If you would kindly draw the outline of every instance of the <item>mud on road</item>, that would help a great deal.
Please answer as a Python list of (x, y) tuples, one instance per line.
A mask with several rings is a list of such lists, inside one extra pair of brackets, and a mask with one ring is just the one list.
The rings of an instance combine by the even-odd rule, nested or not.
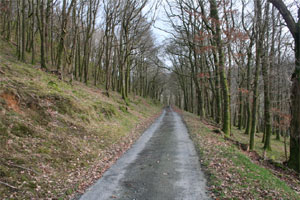
[(83, 200), (107, 200), (111, 199), (126, 200), (200, 200), (210, 199), (206, 189), (206, 181), (200, 166), (199, 159), (192, 142), (189, 137), (187, 129), (180, 116), (170, 108), (166, 108), (163, 112), (161, 116), (150, 126), (133, 146), (133, 147), (124, 154), (109, 170), (104, 173), (103, 177), (96, 182), (80, 199)]

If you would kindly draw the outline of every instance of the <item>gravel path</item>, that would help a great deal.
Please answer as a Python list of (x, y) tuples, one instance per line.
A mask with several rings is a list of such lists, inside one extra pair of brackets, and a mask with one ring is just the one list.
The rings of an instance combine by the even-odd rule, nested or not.
[(200, 166), (198, 157), (192, 142), (189, 137), (186, 127), (181, 118), (178, 114), (167, 108), (163, 112), (161, 116), (151, 125), (139, 139), (109, 170), (104, 173), (103, 177), (90, 188), (80, 199), (83, 200), (107, 200), (111, 199), (128, 200), (192, 200), (209, 199), (206, 188), (206, 181)]

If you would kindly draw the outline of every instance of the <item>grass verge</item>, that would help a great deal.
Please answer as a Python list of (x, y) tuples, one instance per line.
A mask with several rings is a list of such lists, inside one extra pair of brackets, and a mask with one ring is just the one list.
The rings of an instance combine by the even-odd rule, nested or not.
[(203, 165), (207, 175), (212, 197), (215, 199), (300, 199), (300, 197), (288, 184), (277, 177), (269, 170), (253, 162), (247, 155), (237, 148), (237, 146), (226, 140), (224, 138), (221, 134), (216, 134), (207, 126), (202, 123), (197, 116), (189, 113), (183, 112), (182, 115), (188, 127), (192, 139), (200, 156), (202, 165)]
[[(276, 140), (276, 136), (272, 134), (271, 139), (271, 151), (267, 151), (265, 156), (269, 159), (282, 163), (286, 161), (287, 159), (285, 155), (284, 144), (284, 138), (281, 138), (281, 140)], [(249, 135), (244, 134), (244, 130), (240, 130), (236, 127), (232, 127), (233, 138), (241, 143), (248, 144), (249, 142)], [(254, 148), (257, 153), (262, 157), (263, 157), (264, 151), (263, 147), (264, 143), (262, 141), (263, 133), (256, 133), (255, 136), (255, 146)], [(288, 138), (286, 142), (287, 148), (289, 147), (289, 142)], [(287, 156), (289, 156), (289, 152), (287, 152)]]

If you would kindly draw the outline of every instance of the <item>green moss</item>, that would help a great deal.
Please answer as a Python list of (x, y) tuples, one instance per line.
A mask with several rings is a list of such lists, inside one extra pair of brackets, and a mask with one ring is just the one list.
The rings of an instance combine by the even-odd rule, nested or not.
[(10, 172), (9, 174), (9, 170), (8, 167), (1, 165), (0, 166), (0, 177), (5, 177), (9, 176)]
[(24, 124), (20, 123), (15, 123), (12, 128), (11, 131), (11, 133), (17, 136), (22, 137), (26, 137), (34, 135), (34, 131), (30, 128)]
[(25, 157), (19, 157), (15, 156), (13, 157), (7, 158), (7, 160), (15, 164), (20, 165), (27, 163), (27, 161)]
[(58, 86), (57, 83), (56, 83), (53, 81), (49, 81), (47, 85), (48, 85), (48, 87), (53, 89), (59, 92), (61, 92), (61, 90)]
[(240, 175), (246, 177), (247, 177), (248, 181), (259, 181), (264, 188), (267, 189), (276, 189), (281, 192), (285, 192), (288, 194), (293, 194), (294, 192), (291, 188), (287, 186), (287, 184), (276, 177), (268, 170), (255, 164), (246, 156), (245, 155), (238, 152), (234, 152), (235, 157), (231, 155), (231, 157), (232, 161), (238, 166), (246, 166), (244, 167), (248, 170), (241, 171), (243, 170), (239, 170)]
[(88, 115), (87, 115), (83, 113), (79, 115), (80, 119), (84, 122), (90, 123), (90, 121)]
[(88, 96), (88, 94), (81, 89), (76, 89), (78, 90), (73, 90), (72, 93), (78, 98), (87, 98)]
[(50, 101), (54, 103), (54, 106), (52, 106), (52, 109), (57, 111), (59, 113), (65, 115), (69, 115), (73, 117), (73, 114), (76, 113), (81, 113), (82, 111), (83, 110), (79, 108), (70, 97), (63, 96), (62, 94), (54, 93), (40, 97), (43, 98), (45, 98), (50, 100)]
[[(268, 158), (273, 160), (277, 162), (282, 162), (286, 161), (284, 149), (284, 143), (285, 142), (276, 140), (276, 136), (272, 134), (271, 139), (271, 145), (272, 151), (267, 151), (267, 155), (266, 155)], [(245, 134), (244, 135), (244, 130), (239, 130), (235, 127), (233, 127), (232, 132), (233, 130), (234, 139), (242, 143), (247, 144), (249, 143), (249, 136)], [(264, 147), (264, 143), (261, 142), (262, 138), (262, 133), (256, 133), (255, 138), (256, 143), (255, 146), (255, 150), (259, 155), (263, 157), (264, 152), (263, 145)], [(289, 145), (289, 141), (287, 138), (287, 145)]]
[(73, 191), (72, 189), (68, 189), (67, 191), (66, 189), (66, 195), (70, 195), (74, 192)]
[(3, 135), (7, 135), (8, 134), (7, 131), (7, 127), (2, 123), (2, 119), (0, 117), (0, 136)]
[(101, 112), (103, 113), (106, 118), (110, 119), (112, 116), (117, 115), (117, 113), (116, 109), (113, 105), (109, 104), (105, 105), (107, 106), (101, 108)]
[(119, 110), (120, 110), (125, 113), (129, 113), (127, 107), (123, 106), (119, 106)]
[(29, 188), (34, 189), (37, 187), (36, 183), (32, 182), (34, 181), (29, 181), (27, 185)]
[(44, 146), (42, 146), (38, 148), (37, 151), (38, 153), (47, 154), (48, 154), (52, 151), (50, 149)]
[[(3, 108), (1, 105), (6, 105), (6, 103), (4, 99), (0, 98), (0, 107), (1, 111)], [(2, 93), (1, 90), (0, 93)], [(1, 109), (1, 108), (2, 108), (2, 109)]]

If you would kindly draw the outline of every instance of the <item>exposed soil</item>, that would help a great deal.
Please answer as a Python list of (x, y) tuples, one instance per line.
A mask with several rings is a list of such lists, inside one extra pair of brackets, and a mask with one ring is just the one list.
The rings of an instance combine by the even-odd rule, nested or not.
[(19, 98), (13, 93), (8, 91), (6, 91), (1, 94), (0, 95), (1, 98), (4, 99), (8, 108), (13, 110), (18, 113), (22, 113), (21, 112), (19, 105), (19, 101), (18, 103)]

